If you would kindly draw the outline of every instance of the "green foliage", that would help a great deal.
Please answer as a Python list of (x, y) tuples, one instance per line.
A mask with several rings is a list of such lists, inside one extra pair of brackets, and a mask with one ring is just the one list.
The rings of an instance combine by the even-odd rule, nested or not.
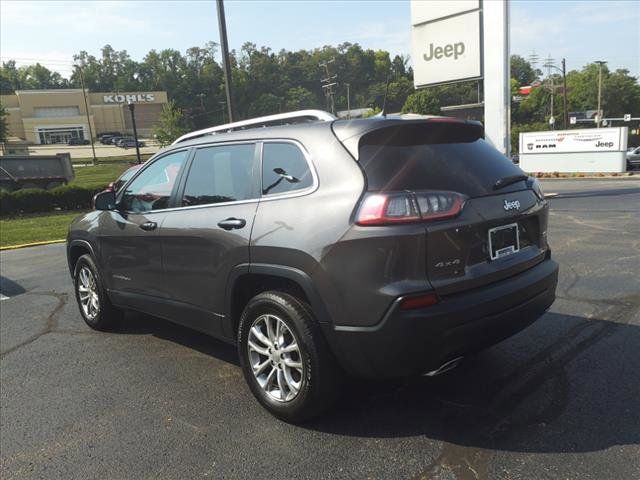
[(70, 184), (70, 185), (88, 188), (99, 188), (107, 185), (119, 177), (125, 170), (131, 166), (131, 163), (126, 163), (122, 162), (120, 163), (102, 164), (94, 166), (80, 167), (74, 168), (75, 178)]
[(177, 106), (175, 100), (171, 100), (164, 106), (157, 125), (153, 131), (154, 135), (161, 146), (165, 146), (170, 144), (188, 130), (183, 126), (184, 120), (183, 113)]
[(7, 119), (8, 113), (2, 104), (0, 102), (0, 143), (6, 141), (8, 136), (8, 121)]
[(510, 61), (510, 74), (511, 78), (516, 80), (519, 86), (524, 86), (529, 85), (539, 77), (541, 73), (539, 70), (535, 70), (529, 62), (519, 55), (512, 55)]
[(412, 113), (421, 114), (440, 115), (440, 106), (441, 106), (439, 97), (433, 89), (424, 89), (415, 92), (408, 96), (407, 99), (402, 108), (402, 113)]
[(91, 203), (93, 196), (105, 188), (102, 186), (95, 186), (90, 188), (70, 185), (66, 185), (49, 190), (39, 189), (23, 189), (13, 192), (4, 192), (0, 193), (0, 215), (5, 216), (14, 216), (26, 213), (44, 212), (53, 211), (57, 209), (64, 210), (70, 210), (87, 209), (91, 208)]
[(5, 95), (13, 93), (15, 90), (28, 89), (44, 89), (69, 88), (69, 81), (65, 79), (57, 72), (53, 72), (38, 63), (32, 65), (17, 67), (15, 60), (10, 60), (6, 62), (3, 62), (0, 68), (0, 94)]
[(83, 212), (75, 211), (70, 213), (66, 212), (62, 213), (59, 212), (42, 215), (30, 215), (20, 218), (0, 219), (0, 247), (12, 246), (29, 243), (64, 239), (66, 237), (69, 225), (73, 219)]

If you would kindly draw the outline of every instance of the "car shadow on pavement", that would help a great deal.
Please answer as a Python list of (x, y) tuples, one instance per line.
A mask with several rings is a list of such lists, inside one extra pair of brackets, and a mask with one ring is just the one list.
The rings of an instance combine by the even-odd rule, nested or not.
[(197, 331), (175, 324), (163, 319), (136, 312), (127, 312), (117, 329), (112, 333), (132, 335), (149, 335), (179, 344), (234, 365), (239, 366), (236, 347)]
[(526, 452), (582, 452), (602, 450), (612, 446), (640, 444), (640, 326), (549, 313), (537, 322), (542, 323), (532, 335), (526, 330), (512, 340), (511, 351), (518, 347), (518, 343), (529, 342), (527, 356), (518, 356), (499, 345), (469, 359), (458, 368), (439, 377), (382, 382), (354, 382), (347, 388), (340, 406), (333, 412), (309, 424), (306, 428), (343, 435), (372, 438), (422, 436), (470, 448)]
[[(378, 438), (420, 436), (474, 449), (532, 452), (582, 452), (602, 450), (612, 446), (640, 444), (640, 326), (625, 324), (636, 305), (627, 307), (627, 312), (613, 316), (621, 322), (549, 313), (519, 335), (468, 359), (454, 370), (438, 377), (377, 381), (347, 379), (338, 406), (303, 427), (316, 431), (355, 437)], [(239, 365), (235, 347), (195, 331), (158, 318), (136, 313), (127, 313), (126, 319), (115, 333), (130, 335), (150, 335), (185, 346), (234, 365)]]

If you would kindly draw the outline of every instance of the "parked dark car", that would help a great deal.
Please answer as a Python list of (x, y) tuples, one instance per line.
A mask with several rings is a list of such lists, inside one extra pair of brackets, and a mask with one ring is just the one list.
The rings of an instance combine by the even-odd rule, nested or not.
[(111, 144), (111, 140), (115, 137), (121, 137), (123, 133), (117, 132), (106, 132), (102, 134), (101, 134), (99, 138), (100, 138), (100, 142), (103, 144)]
[[(124, 139), (119, 142), (118, 145), (119, 147), (127, 149), (128, 148), (135, 148), (136, 146), (136, 140), (132, 138), (127, 138), (129, 139)], [(142, 141), (138, 141), (137, 143), (138, 147), (144, 147), (145, 143)]]
[(291, 422), (303, 421), (325, 410), (339, 397), (344, 373), (377, 379), (414, 375), (435, 375), (453, 368), (462, 358), (517, 333), (539, 318), (554, 301), (558, 270), (547, 242), (548, 204), (536, 179), (528, 176), (485, 140), (481, 124), (445, 118), (378, 118), (336, 121), (322, 111), (314, 117), (307, 112), (227, 124), (224, 133), (210, 129), (187, 135), (153, 157), (120, 189), (96, 195), (95, 210), (76, 219), (69, 228), (67, 255), (81, 314), (89, 326), (100, 331), (114, 328), (127, 308), (173, 321), (236, 345), (245, 379), (258, 401), (274, 415)]
[(117, 147), (118, 142), (128, 137), (119, 136), (115, 136), (117, 137), (112, 137), (108, 140), (108, 144), (116, 145)]
[(130, 179), (131, 179), (134, 174), (141, 168), (143, 164), (138, 164), (140, 165), (135, 165), (127, 169), (119, 178), (112, 182), (108, 185), (107, 190), (110, 190), (116, 192)]
[(76, 145), (86, 145), (90, 144), (90, 141), (88, 139), (72, 138), (70, 140), (69, 138), (68, 144), (69, 146)]

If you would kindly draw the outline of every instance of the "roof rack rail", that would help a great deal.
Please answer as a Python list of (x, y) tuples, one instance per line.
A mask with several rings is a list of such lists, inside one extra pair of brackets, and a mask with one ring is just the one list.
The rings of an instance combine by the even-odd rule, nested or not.
[(317, 121), (331, 121), (337, 118), (330, 113), (320, 110), (301, 110), (296, 111), (266, 116), (220, 125), (192, 132), (184, 135), (175, 140), (172, 145), (191, 139), (214, 134), (220, 132), (226, 132), (238, 130), (296, 123), (301, 123)]

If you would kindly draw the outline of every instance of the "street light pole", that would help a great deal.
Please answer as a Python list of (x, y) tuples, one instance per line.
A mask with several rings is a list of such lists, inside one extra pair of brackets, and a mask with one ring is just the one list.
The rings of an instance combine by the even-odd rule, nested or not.
[(350, 105), (350, 84), (348, 83), (346, 83), (347, 95), (347, 118), (350, 119), (351, 119)]
[(232, 92), (231, 75), (231, 69), (229, 59), (226, 25), (223, 0), (216, 0), (221, 45), (223, 65), (223, 69), (225, 81), (227, 103), (229, 122), (233, 122)]
[(93, 135), (89, 112), (85, 86), (82, 68), (78, 65), (76, 65), (80, 76), (86, 115), (90, 139), (92, 150), (93, 155), (92, 160), (93, 165), (96, 165), (97, 161), (95, 150), (94, 140)]
[(599, 65), (598, 84), (598, 92), (597, 113), (598, 117), (597, 118), (597, 128), (600, 128), (602, 120), (601, 105), (602, 80), (602, 65), (608, 63), (605, 61), (595, 61)]
[(134, 138), (135, 143), (137, 160), (137, 164), (141, 164), (141, 160), (139, 148), (137, 131), (134, 110), (135, 112), (135, 105), (133, 102), (129, 102), (128, 105), (131, 115)]

